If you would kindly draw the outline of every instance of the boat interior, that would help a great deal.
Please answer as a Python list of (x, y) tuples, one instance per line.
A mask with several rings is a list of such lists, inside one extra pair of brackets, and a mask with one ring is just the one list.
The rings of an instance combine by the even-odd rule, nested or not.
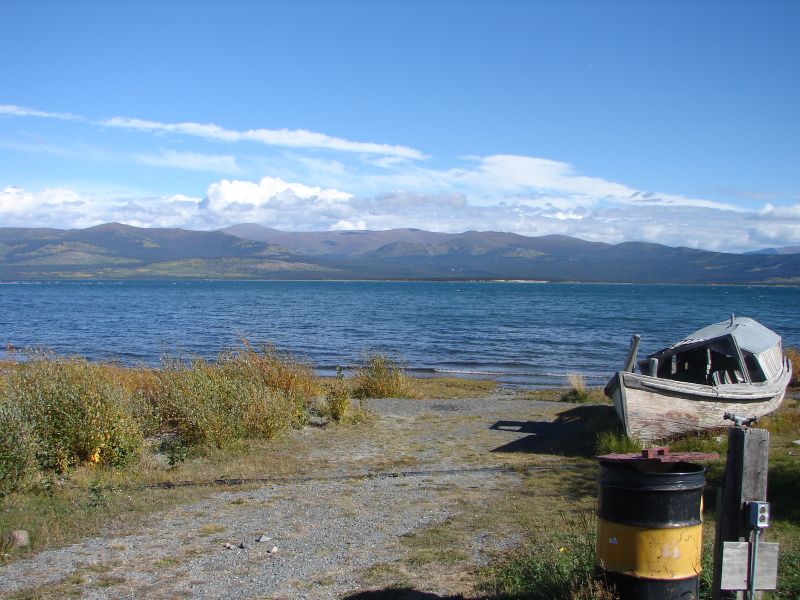
[(638, 362), (640, 372), (644, 375), (683, 382), (716, 386), (728, 384), (765, 382), (767, 378), (756, 356), (739, 348), (732, 337), (729, 335), (717, 338), (686, 343), (659, 351)]

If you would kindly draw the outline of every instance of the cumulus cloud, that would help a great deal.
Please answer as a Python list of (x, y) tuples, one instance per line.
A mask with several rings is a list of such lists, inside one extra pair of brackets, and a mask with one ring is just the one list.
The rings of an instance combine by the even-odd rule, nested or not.
[(203, 199), (178, 194), (170, 196), (143, 198), (111, 197), (64, 188), (48, 188), (38, 192), (32, 192), (16, 186), (8, 186), (0, 191), (0, 222), (4, 226), (29, 227), (77, 228), (88, 227), (107, 222), (118, 221), (137, 226), (148, 227), (167, 227), (194, 226), (208, 229), (209, 223), (198, 209)]
[[(800, 243), (800, 204), (789, 205), (796, 197), (752, 199), (748, 209), (725, 202), (637, 188), (581, 171), (570, 163), (539, 157), (504, 154), (465, 157), (436, 169), (420, 151), (403, 146), (353, 141), (304, 130), (272, 129), (232, 130), (211, 123), (165, 122), (119, 117), (99, 121), (12, 105), (0, 105), (0, 115), (78, 121), (115, 130), (135, 130), (153, 134), (154, 141), (168, 135), (231, 143), (247, 142), (285, 149), (278, 152), (250, 146), (246, 155), (227, 145), (224, 155), (159, 148), (131, 155), (130, 151), (107, 151), (83, 145), (67, 149), (35, 144), (32, 149), (75, 159), (112, 161), (213, 173), (213, 178), (190, 177), (201, 186), (183, 194), (146, 197), (119, 197), (62, 186), (33, 191), (10, 185), (0, 192), (0, 225), (78, 227), (116, 220), (134, 225), (210, 229), (248, 221), (286, 230), (387, 229), (407, 226), (453, 233), (470, 229), (510, 231), (526, 235), (563, 234), (612, 243), (628, 240), (643, 240), (675, 245), (734, 251)], [(334, 161), (329, 153), (312, 152), (308, 149), (338, 150)]]
[[(739, 251), (774, 245), (786, 245), (800, 242), (800, 211), (778, 211), (768, 205), (757, 211), (734, 211), (705, 206), (605, 203), (565, 210), (553, 201), (534, 204), (521, 200), (510, 200), (491, 205), (475, 203), (460, 192), (394, 192), (366, 197), (354, 195), (338, 189), (316, 187), (265, 176), (260, 181), (220, 180), (209, 185), (204, 198), (182, 195), (151, 198), (113, 198), (61, 188), (46, 189), (37, 194), (11, 185), (0, 192), (0, 220), (4, 225), (27, 226), (84, 227), (111, 221), (146, 227), (177, 227), (211, 229), (243, 222), (254, 222), (283, 230), (375, 230), (409, 227), (448, 232), (472, 230), (510, 231), (530, 236), (560, 234), (611, 243), (635, 240), (723, 251)], [(708, 236), (708, 223), (714, 223), (715, 236)]]

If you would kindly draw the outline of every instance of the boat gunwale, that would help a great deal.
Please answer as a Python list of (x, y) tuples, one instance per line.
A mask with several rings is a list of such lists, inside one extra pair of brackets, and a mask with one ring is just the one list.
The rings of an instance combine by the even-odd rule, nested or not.
[(784, 357), (783, 369), (779, 376), (764, 382), (727, 384), (716, 386), (655, 377), (638, 373), (619, 371), (622, 386), (634, 389), (645, 389), (667, 395), (675, 395), (711, 401), (724, 402), (728, 400), (740, 402), (751, 402), (768, 401), (787, 386), (791, 377), (791, 362)]

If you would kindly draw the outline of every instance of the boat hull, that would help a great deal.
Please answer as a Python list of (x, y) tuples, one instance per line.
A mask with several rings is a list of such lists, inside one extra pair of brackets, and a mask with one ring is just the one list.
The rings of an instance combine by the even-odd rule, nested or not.
[(694, 384), (642, 375), (630, 372), (617, 372), (606, 387), (605, 392), (614, 402), (615, 409), (629, 437), (645, 442), (669, 439), (679, 435), (699, 430), (732, 426), (733, 422), (723, 419), (726, 412), (742, 417), (761, 417), (776, 410), (782, 402), (791, 374), (790, 364), (785, 360), (783, 371), (773, 381), (755, 384), (735, 384), (715, 386)]

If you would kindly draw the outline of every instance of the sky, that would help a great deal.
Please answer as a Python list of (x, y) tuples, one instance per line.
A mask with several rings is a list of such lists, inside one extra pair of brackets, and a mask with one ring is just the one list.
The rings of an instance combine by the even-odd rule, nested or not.
[(562, 234), (611, 243), (635, 240), (732, 252), (800, 243), (800, 2), (682, 1), (471, 1), (202, 2), (73, 2), (5, 0), (0, 11), (0, 226), (80, 228), (108, 222), (207, 230), (248, 222), (291, 231), (416, 228), (438, 231), (495, 230), (531, 235)]

